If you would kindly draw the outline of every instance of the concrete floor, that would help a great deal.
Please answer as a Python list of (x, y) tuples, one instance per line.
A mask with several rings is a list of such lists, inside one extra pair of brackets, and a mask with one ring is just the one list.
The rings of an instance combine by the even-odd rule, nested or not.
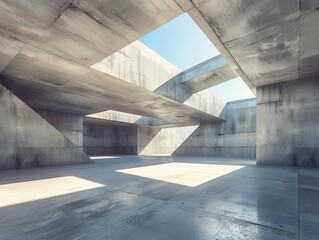
[(107, 158), (96, 159), (94, 164), (22, 170), (2, 171), (0, 177), (0, 239), (60, 239), (134, 239), (138, 240), (145, 239), (272, 239), (319, 239), (319, 172), (315, 169), (263, 166), (256, 166), (253, 160), (189, 157), (155, 157), (116, 156)]

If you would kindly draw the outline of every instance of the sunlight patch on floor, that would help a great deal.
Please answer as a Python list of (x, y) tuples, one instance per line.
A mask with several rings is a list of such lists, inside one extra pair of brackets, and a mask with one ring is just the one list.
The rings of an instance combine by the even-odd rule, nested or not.
[(0, 185), (0, 207), (4, 207), (35, 201), (63, 195), (97, 188), (104, 187), (105, 185), (77, 177), (73, 176), (63, 176), (65, 177), (60, 177), (45, 179), (29, 181)]
[(115, 171), (118, 172), (132, 175), (166, 182), (185, 186), (190, 187), (196, 187), (203, 184), (220, 177), (240, 169), (244, 167), (244, 166), (227, 165), (211, 164), (183, 163), (165, 163), (167, 164), (154, 165), (150, 166), (133, 168), (117, 170)]
[(103, 159), (118, 159), (122, 157), (117, 156), (90, 156), (90, 159), (94, 160)]

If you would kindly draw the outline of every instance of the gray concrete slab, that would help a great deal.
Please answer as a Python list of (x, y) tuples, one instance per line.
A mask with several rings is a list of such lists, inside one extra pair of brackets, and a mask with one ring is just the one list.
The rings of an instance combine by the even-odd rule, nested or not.
[(214, 86), (232, 79), (238, 76), (233, 68), (222, 55), (218, 55), (199, 64), (191, 68), (186, 70), (181, 73), (181, 84), (189, 89), (193, 92), (198, 92)]
[[(234, 66), (239, 68), (239, 74), (249, 86), (249, 81), (244, 77), (246, 76), (255, 87), (287, 81), (295, 80), (302, 77), (310, 77), (318, 75), (318, 69), (316, 63), (319, 55), (317, 46), (315, 42), (318, 38), (318, 5), (317, 1), (309, 0), (291, 1), (287, 2), (283, 1), (272, 1), (266, 0), (257, 2), (246, 0), (238, 1), (228, 0), (221, 3), (211, 0), (205, 1), (197, 0), (193, 2), (196, 8), (189, 10), (194, 20), (207, 32), (210, 39), (230, 63)], [(206, 25), (205, 20), (211, 29), (211, 32)], [(203, 20), (200, 15), (205, 19)]]
[(0, 81), (16, 95), (20, 97), (25, 103), (34, 108), (41, 108), (56, 111), (70, 112), (84, 115), (109, 110), (116, 110), (160, 119), (175, 122), (184, 122), (219, 121), (219, 118), (210, 114), (168, 98), (144, 88), (139, 87), (133, 84), (97, 70), (80, 65), (68, 60), (52, 55), (47, 52), (30, 47), (24, 47), (6, 66), (1, 74)]
[[(199, 110), (214, 115), (218, 117), (224, 106), (225, 102), (222, 98), (210, 91), (200, 91), (224, 81), (230, 80), (236, 76), (231, 67), (224, 58), (220, 56), (213, 58), (182, 72), (175, 66), (139, 41), (136, 41), (113, 54), (92, 66), (92, 68), (138, 86), (152, 91), (156, 93)], [(193, 79), (187, 83), (182, 81)], [(212, 77), (213, 75), (218, 77)]]
[(5, 35), (29, 45), (36, 47), (72, 61), (82, 64), (86, 66), (90, 66), (108, 56), (159, 26), (184, 12), (174, 0), (165, 0), (163, 4), (156, 1), (104, 1), (96, 0), (88, 2), (84, 1), (59, 0), (47, 2), (36, 0), (26, 3), (5, 0), (0, 2), (0, 29), (1, 35)]
[[(0, 239), (175, 239), (318, 239), (316, 212), (316, 205), (319, 179), (317, 170), (292, 168), (256, 166), (253, 160), (244, 159), (186, 157), (164, 157), (106, 156), (95, 160), (95, 164), (11, 171), (2, 171), (0, 179), (1, 199)], [(163, 179), (156, 180), (140, 175), (126, 174), (117, 170), (134, 169), (144, 167), (147, 174), (147, 167), (167, 169), (157, 176)], [(195, 182), (206, 176), (210, 177), (202, 184), (192, 187), (185, 185), (190, 181), (180, 176), (196, 176), (191, 180)], [(14, 193), (32, 197), (27, 203), (21, 199), (15, 204)], [(195, 173), (184, 169), (189, 164), (193, 164)], [(180, 168), (170, 168), (171, 164), (178, 164)], [(31, 196), (29, 190), (38, 187)], [(171, 183), (178, 178), (181, 184)], [(236, 170), (226, 171), (235, 166)], [(173, 169), (174, 174), (169, 176)], [(50, 189), (44, 187), (50, 185)]]

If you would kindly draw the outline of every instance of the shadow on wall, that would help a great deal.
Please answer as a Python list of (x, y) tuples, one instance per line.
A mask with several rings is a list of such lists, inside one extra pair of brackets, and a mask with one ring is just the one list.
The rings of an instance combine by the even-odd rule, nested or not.
[(138, 128), (138, 139), (139, 137), (138, 148), (139, 148), (138, 153), (140, 155), (172, 155), (181, 144), (197, 129), (199, 125), (182, 127), (170, 128), (155, 128), (140, 126)]
[(227, 121), (210, 123), (202, 123), (199, 125), (187, 127), (164, 128), (159, 130), (155, 128), (141, 127), (138, 128), (139, 149), (138, 153), (141, 155), (150, 155), (154, 154), (171, 155), (207, 156), (239, 157), (242, 158), (256, 158), (256, 104), (255, 99), (247, 99), (238, 101), (230, 102), (223, 108), (221, 115)]
[(202, 123), (196, 131), (189, 136), (187, 140), (176, 149), (173, 154), (176, 155), (205, 156), (241, 157), (244, 158), (256, 158), (256, 112), (255, 99), (250, 100), (227, 103), (223, 113), (225, 116), (226, 121), (218, 123)]

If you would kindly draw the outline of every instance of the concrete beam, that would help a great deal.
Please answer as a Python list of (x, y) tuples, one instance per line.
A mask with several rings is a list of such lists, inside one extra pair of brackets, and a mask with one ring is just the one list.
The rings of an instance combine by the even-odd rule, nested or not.
[(149, 90), (104, 73), (75, 63), (53, 55), (47, 52), (27, 46), (22, 49), (6, 66), (2, 72), (0, 82), (12, 91), (30, 106), (35, 108), (74, 113), (85, 115), (108, 110), (116, 110), (149, 117), (156, 118), (172, 122), (185, 122), (214, 121), (219, 119), (214, 116), (155, 93)]
[[(168, 98), (198, 110), (218, 117), (226, 102), (210, 91), (202, 91), (196, 94), (183, 84), (181, 84), (183, 73), (175, 66), (140, 42), (136, 41), (91, 67), (93, 68), (133, 84), (139, 87), (147, 89)], [(218, 70), (223, 71), (220, 67)]]
[(244, 81), (254, 94), (256, 94), (256, 87), (252, 81), (251, 81), (243, 70), (235, 59), (216, 34), (212, 28), (205, 19), (201, 12), (199, 11), (197, 7), (196, 7), (189, 10), (188, 13), (209, 39), (219, 51), (225, 58), (234, 68), (237, 73)]
[(203, 62), (187, 70), (186, 70), (181, 73), (181, 84), (189, 88), (193, 92), (198, 92), (237, 77), (237, 75), (233, 68), (229, 65), (227, 61), (222, 55), (217, 55), (219, 56), (214, 57)]
[(211, 0), (206, 1), (194, 0), (193, 2), (196, 7), (191, 9), (189, 13), (225, 57), (229, 61), (228, 57), (232, 58), (239, 68), (240, 75), (248, 85), (248, 79), (254, 87), (294, 80), (300, 78), (318, 76), (319, 72), (316, 63), (319, 58), (319, 52), (315, 42), (319, 39), (318, 30), (318, 24), (319, 20), (317, 12), (318, 5), (316, 1), (310, 0), (295, 0), (287, 2), (286, 1), (266, 0), (254, 2), (248, 0), (238, 1), (226, 0), (221, 3)]

